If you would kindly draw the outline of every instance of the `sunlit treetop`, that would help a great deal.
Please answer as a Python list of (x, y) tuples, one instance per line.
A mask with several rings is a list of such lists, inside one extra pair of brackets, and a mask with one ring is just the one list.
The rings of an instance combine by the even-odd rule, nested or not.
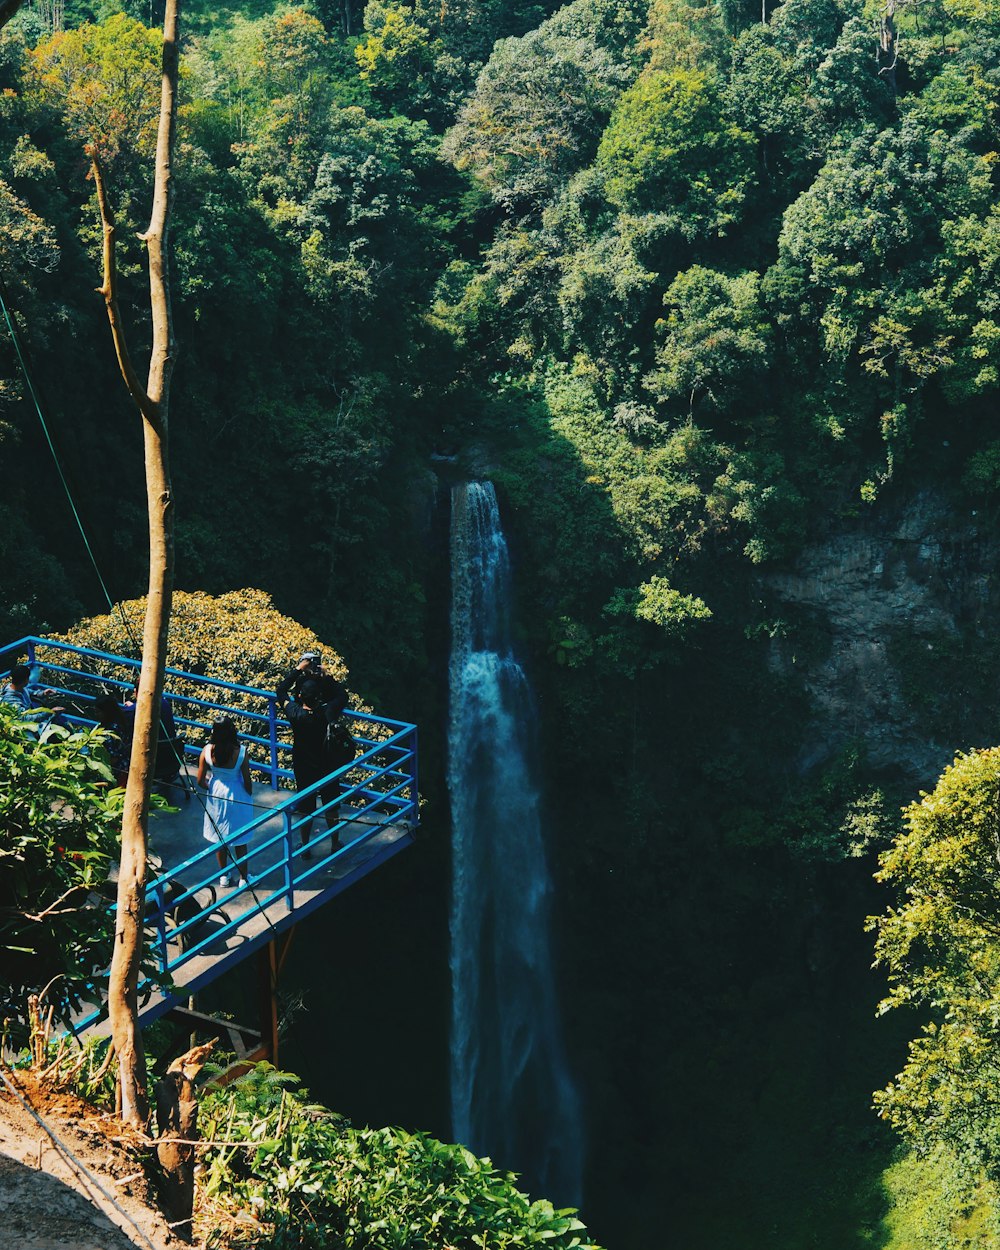
[(154, 151), (160, 100), (162, 36), (120, 12), (101, 24), (87, 24), (71, 30), (57, 31), (38, 45), (32, 54), (36, 75), (36, 89), (41, 103), (51, 104), (62, 112), (71, 131), (86, 145), (90, 145), (107, 165), (122, 154), (148, 159)]

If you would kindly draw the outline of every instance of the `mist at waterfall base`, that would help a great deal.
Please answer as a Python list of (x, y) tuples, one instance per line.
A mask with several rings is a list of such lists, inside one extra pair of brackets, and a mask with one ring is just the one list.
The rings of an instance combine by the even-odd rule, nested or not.
[(509, 561), (495, 493), (490, 483), (473, 482), (452, 488), (452, 622), (448, 782), (452, 812), (452, 898), (450, 923), (452, 998), (450, 1073), (453, 1137), (501, 1167), (520, 1173), (525, 1188), (561, 1204), (580, 1205), (583, 1149), (580, 1105), (566, 1066), (549, 942), (549, 879), (544, 848), (540, 785), (534, 773), (533, 714), (530, 687), (511, 647)]

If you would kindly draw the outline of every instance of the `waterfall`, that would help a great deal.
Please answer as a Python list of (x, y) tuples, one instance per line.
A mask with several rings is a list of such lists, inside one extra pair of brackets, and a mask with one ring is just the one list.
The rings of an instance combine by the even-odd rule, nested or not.
[(450, 925), (452, 998), (451, 1093), (454, 1139), (520, 1175), (531, 1192), (560, 1204), (580, 1205), (583, 1147), (579, 1104), (564, 1058), (549, 943), (549, 878), (546, 863), (531, 693), (524, 673), (513, 653), (509, 617), (509, 561), (492, 484), (475, 482), (453, 487), (451, 553), (453, 588), (448, 781), (452, 805), (453, 877)]

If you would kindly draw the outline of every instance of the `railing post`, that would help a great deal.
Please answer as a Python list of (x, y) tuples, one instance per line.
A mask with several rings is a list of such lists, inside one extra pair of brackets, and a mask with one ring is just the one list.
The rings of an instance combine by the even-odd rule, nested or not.
[(270, 757), (270, 767), (272, 788), (276, 790), (278, 786), (278, 750), (277, 727), (277, 705), (275, 696), (271, 696), (268, 701), (269, 713)]
[(161, 973), (166, 973), (168, 964), (165, 913), (165, 900), (163, 880), (159, 877), (153, 884), (152, 890), (156, 913), (156, 924), (159, 943), (159, 960)]
[(29, 666), (35, 664), (36, 655), (36, 651), (34, 639), (30, 638), (28, 641), (27, 649), (28, 661)]
[(412, 750), (411, 781), (411, 795), (413, 806), (413, 823), (415, 827), (419, 825), (419, 800), (418, 777), (418, 732), (415, 725), (410, 735)]
[(290, 912), (294, 910), (294, 882), (292, 866), (293, 860), (293, 846), (291, 804), (295, 801), (290, 797), (283, 811), (285, 852), (283, 867), (284, 871), (284, 884)]

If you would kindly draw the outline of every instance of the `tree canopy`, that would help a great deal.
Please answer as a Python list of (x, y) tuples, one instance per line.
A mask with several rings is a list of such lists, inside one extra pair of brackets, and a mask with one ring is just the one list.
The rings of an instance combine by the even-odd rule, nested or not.
[[(796, 1004), (802, 984), (859, 985), (821, 919), (867, 910), (847, 851), (881, 840), (915, 781), (908, 760), (874, 771), (861, 743), (868, 728), (852, 697), (825, 738), (816, 677), (848, 624), (794, 600), (816, 566), (796, 562), (848, 539), (889, 545), (879, 589), (924, 559), (909, 520), (930, 499), (951, 528), (932, 537), (966, 579), (959, 594), (943, 572), (929, 590), (955, 609), (930, 638), (896, 619), (867, 644), (896, 696), (884, 713), (893, 733), (919, 732), (927, 754), (991, 740), (1000, 657), (992, 633), (998, 605), (987, 571), (1000, 498), (1000, 450), (995, 421), (1000, 375), (1000, 14), (993, 0), (895, 4), (891, 15), (854, 0), (570, 0), (388, 0), (210, 6), (194, 0), (183, 42), (172, 261), (178, 354), (172, 394), (179, 606), (171, 665), (268, 686), (296, 649), (334, 638), (363, 697), (426, 725), (427, 784), (442, 811), (447, 486), (456, 473), (495, 480), (517, 564), (515, 616), (539, 694), (540, 749), (558, 806), (551, 832), (560, 881), (572, 1032), (583, 1069), (602, 1074), (591, 1111), (595, 1173), (626, 1190), (612, 1145), (627, 1132), (649, 1143), (648, 1175), (690, 1178), (689, 1156), (714, 1160), (725, 1135), (728, 1167), (765, 1228), (759, 1125), (780, 1099), (759, 1083), (747, 1057), (806, 1032)], [(123, 306), (144, 318), (139, 239), (155, 81), (158, 6), (74, 0), (23, 7), (0, 33), (0, 290), (23, 343), (45, 430), (8, 335), (0, 334), (0, 626), (8, 637), (54, 629), (127, 650), (79, 537), (64, 480), (110, 594), (133, 612), (146, 572), (139, 451), (100, 318), (99, 228), (81, 140), (113, 162)], [(939, 840), (928, 808), (881, 870), (905, 891), (922, 849), (926, 902), (879, 929), (885, 966), (934, 1025), (882, 1107), (888, 1120), (944, 1152), (968, 1148), (991, 1070), (990, 935), (972, 890), (990, 845)], [(954, 800), (986, 839), (989, 755), (956, 764)], [(722, 1245), (736, 1236), (717, 1209), (715, 1162), (684, 1197), (699, 1234)], [(848, 1206), (798, 1184), (824, 1211), (808, 1228), (848, 1245)], [(662, 1208), (651, 1181), (636, 1204), (646, 1244)], [(797, 1103), (808, 1123), (827, 1086), (804, 1081)], [(990, 1112), (970, 1158), (992, 1168)], [(581, 759), (601, 778), (600, 793), (580, 783)], [(905, 923), (937, 926), (905, 947)], [(766, 967), (771, 996), (745, 992)], [(690, 1081), (692, 1055), (711, 1078)]]
[(920, 1033), (910, 1043), (906, 1066), (892, 1084), (875, 1096), (879, 1111), (924, 1152), (943, 1145), (961, 1160), (973, 1179), (982, 1171), (994, 1181), (1000, 1179), (1000, 1123), (993, 1094), (998, 1076), (1000, 1029), (1000, 928), (1000, 748), (959, 756), (942, 776), (934, 790), (906, 808), (904, 829), (880, 859), (878, 880), (894, 887), (899, 901), (884, 914), (869, 921), (876, 933), (876, 959), (888, 970), (890, 991), (880, 1010), (914, 1007), (922, 1018)]

